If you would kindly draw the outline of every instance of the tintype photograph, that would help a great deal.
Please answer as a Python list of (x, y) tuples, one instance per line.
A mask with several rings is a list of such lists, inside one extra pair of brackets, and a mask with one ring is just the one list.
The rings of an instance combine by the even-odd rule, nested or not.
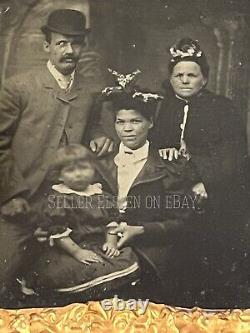
[(98, 301), (116, 297), (126, 300), (143, 300), (186, 308), (198, 307), (208, 309), (250, 308), (249, 265), (249, 221), (250, 85), (250, 38), (250, 5), (248, 0), (52, 0), (2, 0), (0, 6), (0, 205), (0, 307), (4, 309), (63, 306), (76, 302)]

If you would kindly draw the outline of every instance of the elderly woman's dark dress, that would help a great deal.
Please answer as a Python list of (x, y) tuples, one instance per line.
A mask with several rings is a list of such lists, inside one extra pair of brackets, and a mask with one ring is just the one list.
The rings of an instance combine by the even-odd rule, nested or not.
[[(213, 202), (214, 208), (222, 210), (221, 204), (228, 210), (228, 204), (235, 202), (234, 208), (239, 207), (238, 195), (244, 185), (245, 169), (244, 162), (246, 155), (246, 143), (244, 130), (239, 113), (235, 108), (229, 99), (215, 94), (204, 88), (200, 93), (188, 99), (189, 111), (185, 132), (185, 141), (192, 159), (192, 163), (195, 165), (197, 173), (204, 184), (210, 198)], [(180, 142), (181, 130), (180, 126), (183, 118), (183, 111), (186, 101), (177, 97), (169, 86), (165, 91), (165, 98), (161, 105), (157, 119), (151, 133), (151, 139), (152, 143), (156, 148), (173, 147), (180, 148)], [(235, 191), (238, 193), (236, 198)]]
[[(202, 218), (207, 227), (206, 233), (199, 236), (202, 240), (201, 245), (201, 277), (203, 281), (200, 288), (207, 291), (216, 289), (219, 295), (217, 299), (216, 293), (211, 292), (211, 299), (205, 297), (204, 306), (236, 306), (235, 295), (241, 282), (242, 274), (239, 274), (239, 268), (244, 261), (243, 237), (246, 208), (245, 174), (246, 144), (245, 133), (239, 111), (233, 105), (230, 99), (215, 94), (203, 87), (195, 94), (187, 98), (183, 98), (177, 94), (167, 80), (164, 84), (164, 100), (161, 104), (154, 127), (150, 134), (150, 139), (153, 146), (159, 149), (163, 148), (174, 147), (178, 150), (180, 149), (181, 127), (184, 115), (184, 107), (188, 104), (188, 115), (186, 123), (184, 138), (186, 146), (199, 181), (203, 183), (209, 198), (205, 204), (205, 213)], [(200, 59), (194, 56), (178, 59), (174, 59), (174, 63), (170, 69), (180, 62), (195, 62), (199, 64), (202, 71), (204, 64)], [(191, 43), (194, 48), (198, 46)], [(226, 285), (230, 288), (224, 290)], [(184, 42), (180, 41), (183, 48)]]

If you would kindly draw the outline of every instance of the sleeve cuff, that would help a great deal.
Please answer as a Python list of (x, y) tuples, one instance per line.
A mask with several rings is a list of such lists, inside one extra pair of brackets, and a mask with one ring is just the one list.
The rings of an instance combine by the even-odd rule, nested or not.
[(54, 245), (54, 240), (56, 239), (60, 239), (68, 237), (72, 231), (72, 229), (68, 228), (67, 228), (65, 232), (61, 233), (58, 233), (50, 236), (49, 239), (49, 245), (52, 246)]

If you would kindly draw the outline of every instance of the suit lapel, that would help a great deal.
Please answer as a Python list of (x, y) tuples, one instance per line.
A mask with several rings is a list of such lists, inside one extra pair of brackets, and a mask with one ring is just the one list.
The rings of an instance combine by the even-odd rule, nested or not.
[(59, 90), (61, 90), (57, 83), (55, 79), (51, 74), (47, 68), (47, 67), (44, 69), (43, 69), (41, 77), (41, 81), (43, 86), (48, 89)]
[(51, 74), (48, 69), (47, 69), (43, 71), (44, 75), (43, 74), (42, 80), (43, 86), (47, 89), (51, 89), (54, 91), (55, 95), (56, 98), (66, 103), (70, 103), (73, 100), (77, 98), (83, 87), (81, 80), (79, 80), (79, 76), (76, 71), (75, 77), (71, 89), (67, 92), (66, 92), (58, 86), (57, 82)]

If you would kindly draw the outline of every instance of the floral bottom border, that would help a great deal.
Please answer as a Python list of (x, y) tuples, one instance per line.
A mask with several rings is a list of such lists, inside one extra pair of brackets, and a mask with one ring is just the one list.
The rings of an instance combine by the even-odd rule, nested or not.
[(235, 309), (233, 310), (217, 311), (203, 310), (198, 308), (194, 308), (190, 310), (171, 307), (161, 304), (150, 303), (145, 313), (141, 315), (140, 310), (127, 310), (119, 311), (112, 309), (105, 312), (99, 302), (91, 302), (84, 304), (73, 304), (65, 307), (55, 308), (22, 309), (14, 310), (0, 310), (0, 333), (43, 333), (47, 332), (54, 333), (60, 333), (100, 332), (104, 333), (123, 332), (121, 333), (130, 332), (192, 333), (250, 333), (250, 309), (244, 310)]

